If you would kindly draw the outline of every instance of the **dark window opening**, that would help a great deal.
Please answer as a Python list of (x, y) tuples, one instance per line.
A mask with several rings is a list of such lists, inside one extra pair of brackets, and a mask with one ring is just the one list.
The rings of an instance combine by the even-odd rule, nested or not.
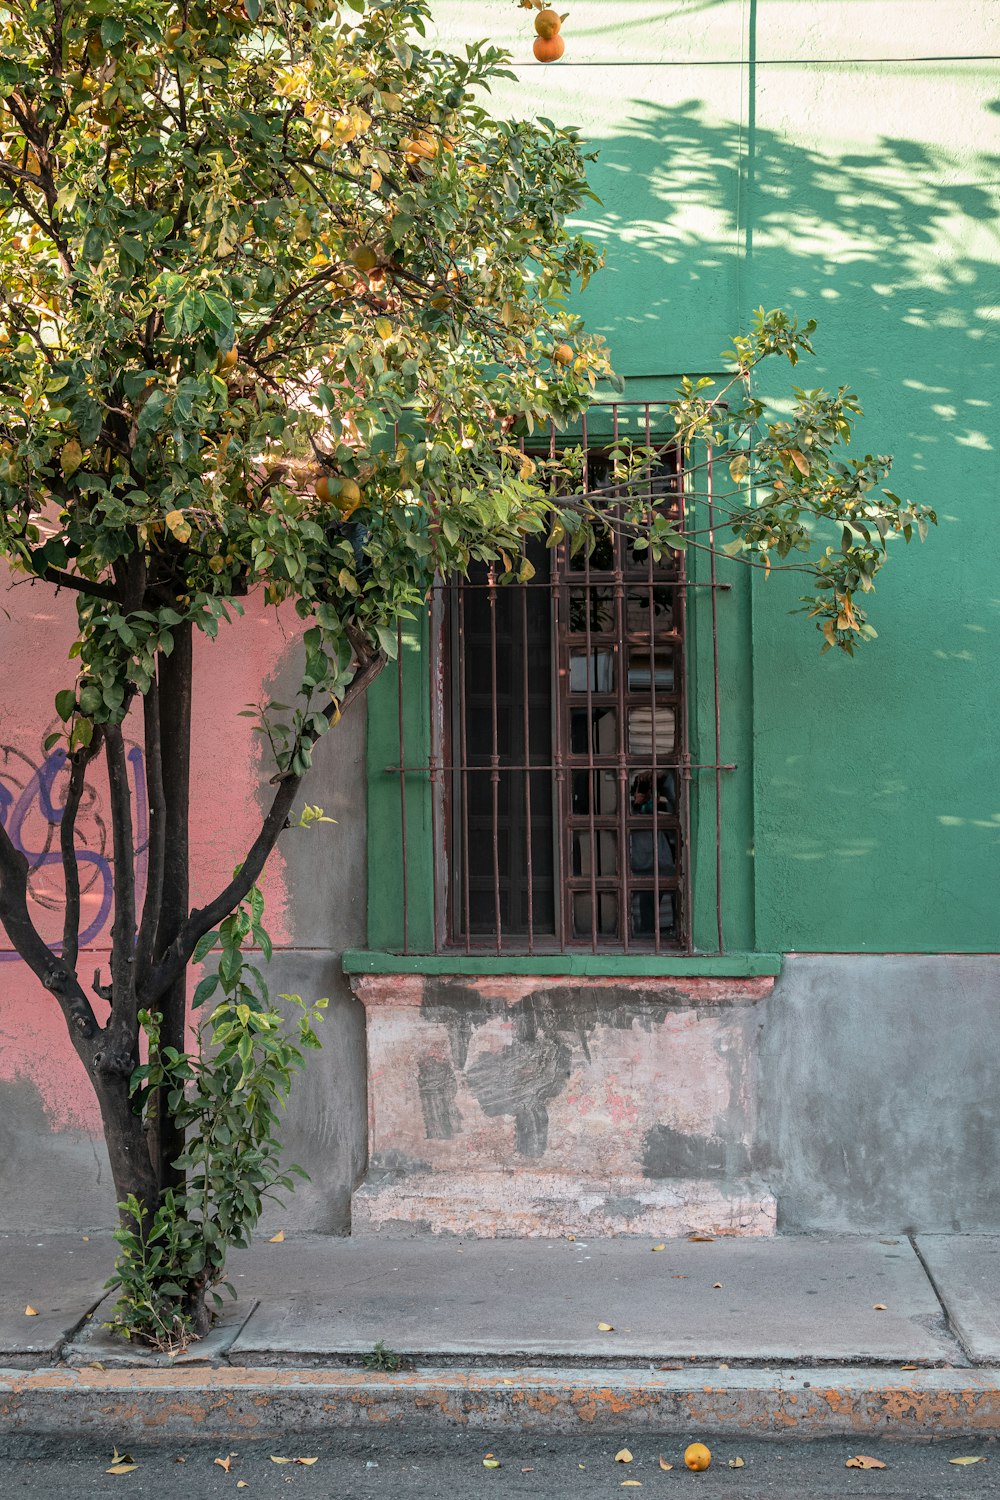
[[(525, 554), (536, 571), (528, 583), (500, 585), (492, 568), (479, 563), (448, 589), (445, 628), (451, 743), (446, 747), (445, 822), (448, 853), (448, 942), (467, 948), (503, 951), (573, 948), (662, 951), (686, 946), (689, 920), (685, 907), (686, 815), (682, 793), (687, 744), (683, 642), (685, 613), (683, 552), (654, 560), (650, 551), (614, 526), (589, 555), (531, 541)], [(676, 450), (663, 445), (656, 462), (636, 482), (650, 504), (682, 526), (680, 464)], [(602, 493), (611, 521), (620, 519), (606, 450), (588, 453), (586, 487)]]

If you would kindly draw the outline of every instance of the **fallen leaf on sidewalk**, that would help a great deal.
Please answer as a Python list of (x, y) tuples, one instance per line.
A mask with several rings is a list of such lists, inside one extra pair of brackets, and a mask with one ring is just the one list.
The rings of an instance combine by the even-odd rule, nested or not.
[(117, 1446), (113, 1447), (112, 1464), (105, 1472), (109, 1474), (119, 1475), (131, 1472), (139, 1467), (133, 1460), (132, 1456), (127, 1453), (119, 1453)]
[(501, 1461), (492, 1456), (488, 1456), (483, 1459), (483, 1467), (490, 1469), (499, 1469), (501, 1466)]
[(736, 1457), (729, 1460), (727, 1465), (731, 1468), (741, 1468), (745, 1466), (745, 1461), (740, 1457)]
[(32, 1305), (28, 1304), (25, 1308), (24, 1313), (25, 1317), (33, 1317), (38, 1316), (38, 1312)]
[(873, 1310), (882, 1311), (887, 1310), (887, 1305), (885, 1304), (878, 1303), (873, 1305)]
[(231, 1457), (221, 1458), (216, 1457), (213, 1462), (218, 1466), (228, 1473), (231, 1467)]
[(916, 1364), (910, 1363), (908, 1364), (904, 1364), (900, 1367), (902, 1371), (915, 1371), (918, 1367)]
[(529, 1473), (534, 1472), (533, 1466), (527, 1466), (521, 1468), (521, 1473)]
[(713, 1285), (713, 1289), (722, 1289), (722, 1284), (720, 1283), (714, 1283)]
[(659, 1456), (659, 1468), (664, 1471), (671, 1471), (675, 1467), (662, 1456)]
[(881, 1470), (887, 1467), (885, 1463), (875, 1458), (865, 1455), (856, 1455), (846, 1461), (845, 1467), (868, 1470)]
[(663, 1243), (659, 1243), (651, 1247), (653, 1252), (658, 1252), (666, 1250), (666, 1245)]
[(318, 1461), (317, 1457), (291, 1457), (271, 1455), (271, 1461), (276, 1464), (280, 1465), (295, 1464), (306, 1466), (314, 1465)]
[(607, 1332), (614, 1331), (613, 1325), (605, 1322), (599, 1322), (597, 1326), (598, 1331)]
[(715, 1241), (713, 1236), (699, 1234), (692, 1234), (688, 1237), (690, 1242), (703, 1243), (711, 1243)]
[(968, 1456), (949, 1459), (950, 1464), (964, 1466), (987, 1462), (986, 1458), (982, 1456)]
[(623, 1448), (616, 1453), (614, 1461), (627, 1464), (633, 1462), (633, 1455), (628, 1448)]
[(236, 1488), (244, 1488), (248, 1487), (247, 1482), (241, 1479), (237, 1481)]
[(276, 1234), (269, 1239), (268, 1243), (281, 1243), (285, 1240), (284, 1230), (279, 1230)]
[(633, 1480), (626, 1480), (621, 1482), (621, 1487), (641, 1487), (641, 1481)]

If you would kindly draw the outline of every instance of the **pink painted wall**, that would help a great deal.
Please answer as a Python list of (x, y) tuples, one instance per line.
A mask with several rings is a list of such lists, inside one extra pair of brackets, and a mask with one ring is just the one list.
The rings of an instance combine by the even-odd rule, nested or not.
[[(0, 600), (0, 819), (35, 867), (30, 882), (31, 910), (45, 937), (55, 943), (61, 930), (62, 874), (58, 856), (58, 818), (65, 794), (66, 773), (58, 747), (46, 756), (41, 746), (57, 722), (53, 695), (73, 682), (74, 666), (67, 657), (76, 615), (72, 598), (39, 585), (6, 583)], [(222, 628), (216, 642), (200, 637), (196, 644), (195, 732), (196, 754), (192, 782), (193, 901), (200, 904), (224, 884), (257, 832), (268, 772), (262, 764), (260, 740), (239, 710), (261, 697), (262, 688), (294, 650), (299, 626), (295, 618), (250, 608), (245, 618)], [(17, 957), (0, 927), (0, 1084), (26, 1080), (38, 1091), (51, 1129), (99, 1134), (97, 1109), (86, 1076), (71, 1046), (60, 1011)], [(78, 850), (84, 894), (82, 929), (88, 935), (79, 970), (88, 981), (97, 967), (107, 975), (112, 867), (106, 780), (97, 767), (79, 818)], [(277, 946), (290, 943), (285, 862), (277, 852), (265, 875), (266, 922)], [(133, 790), (144, 787), (139, 718), (128, 736)], [(145, 828), (145, 814), (134, 795), (136, 828)], [(98, 1000), (98, 1013), (102, 1021), (107, 1009)]]

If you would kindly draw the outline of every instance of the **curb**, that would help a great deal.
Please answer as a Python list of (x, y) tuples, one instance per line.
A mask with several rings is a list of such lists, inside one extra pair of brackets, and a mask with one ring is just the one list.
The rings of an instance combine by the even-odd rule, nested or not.
[(508, 1429), (555, 1434), (637, 1432), (801, 1439), (848, 1435), (906, 1439), (1000, 1434), (1000, 1370), (928, 1369), (906, 1373), (866, 1367), (714, 1370), (709, 1384), (704, 1370), (530, 1369), (505, 1373), (477, 1368), (378, 1373), (344, 1369), (69, 1369), (63, 1366), (32, 1371), (0, 1370), (0, 1433), (177, 1441), (247, 1438), (369, 1427), (407, 1429)]

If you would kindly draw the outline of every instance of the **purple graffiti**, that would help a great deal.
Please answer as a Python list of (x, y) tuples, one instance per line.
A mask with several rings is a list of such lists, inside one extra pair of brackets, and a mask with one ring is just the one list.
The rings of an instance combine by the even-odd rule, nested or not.
[[(0, 824), (29, 863), (29, 899), (46, 910), (57, 910), (61, 902), (31, 883), (36, 872), (51, 865), (61, 866), (59, 831), (65, 805), (60, 796), (60, 778), (68, 783), (68, 756), (62, 747), (54, 750), (37, 764), (15, 746), (0, 745)], [(104, 933), (112, 910), (114, 887), (109, 835), (98, 790), (88, 780), (77, 816), (75, 857), (80, 873), (81, 895), (98, 895), (97, 910), (80, 936), (81, 948), (96, 941)], [(135, 744), (127, 750), (135, 811), (137, 897), (145, 884), (148, 849), (148, 810), (143, 752)], [(18, 953), (0, 949), (0, 962), (20, 961)]]

